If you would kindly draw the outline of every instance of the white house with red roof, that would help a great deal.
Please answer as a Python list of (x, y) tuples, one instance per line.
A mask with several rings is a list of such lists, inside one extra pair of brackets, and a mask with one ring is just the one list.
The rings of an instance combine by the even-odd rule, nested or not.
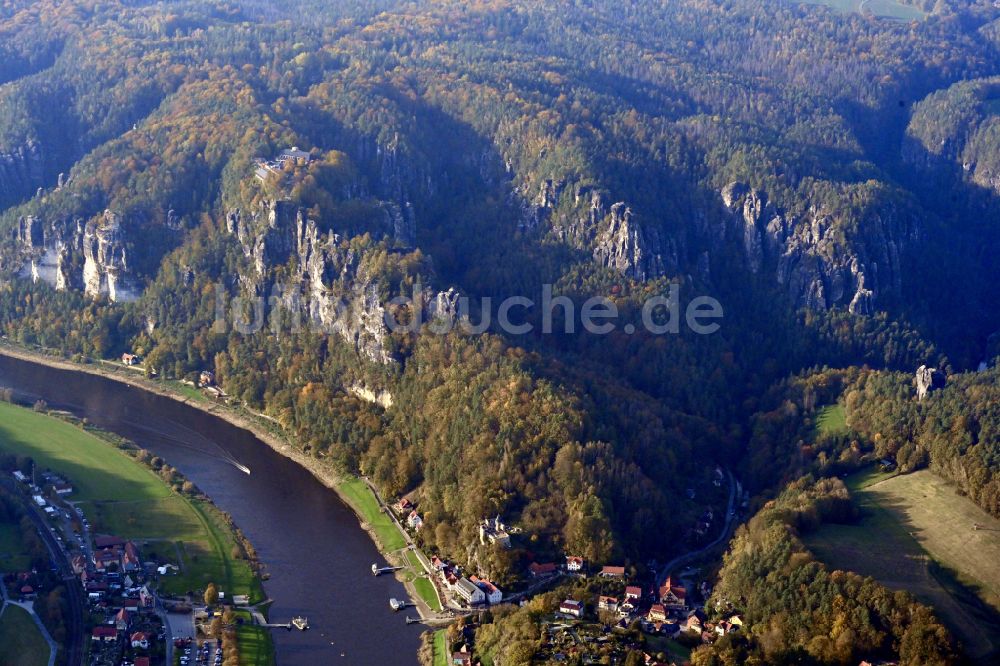
[(584, 611), (584, 607), (582, 603), (578, 601), (567, 599), (560, 604), (559, 613), (579, 619), (583, 617)]
[(686, 590), (684, 586), (676, 584), (669, 575), (666, 580), (659, 590), (659, 594), (660, 602), (669, 610), (683, 611), (687, 609), (686, 596)]

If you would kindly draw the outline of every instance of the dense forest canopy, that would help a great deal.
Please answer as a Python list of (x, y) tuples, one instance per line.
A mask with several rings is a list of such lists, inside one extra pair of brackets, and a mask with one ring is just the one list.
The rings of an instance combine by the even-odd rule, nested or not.
[[(929, 465), (997, 515), (996, 403), (994, 362), (999, 313), (1000, 147), (995, 117), (1000, 63), (1000, 10), (987, 1), (918, 2), (923, 18), (902, 20), (776, 0), (397, 2), (393, 0), (172, 2), (0, 1), (0, 327), (10, 340), (79, 358), (110, 358), (137, 352), (149, 374), (185, 380), (209, 369), (232, 400), (275, 419), (311, 456), (343, 473), (368, 475), (387, 496), (411, 495), (425, 514), (422, 544), (504, 582), (529, 564), (574, 552), (595, 562), (664, 560), (699, 543), (690, 526), (708, 508), (723, 509), (726, 494), (712, 485), (716, 465), (736, 470), (753, 495), (772, 499), (806, 473), (821, 477), (853, 469), (872, 455), (894, 456), (905, 470)], [(433, 332), (435, 320), (457, 321), (456, 300), (540, 296), (544, 285), (578, 303), (599, 295), (615, 303), (621, 324), (608, 335), (541, 334), (539, 308), (525, 312), (533, 334)], [(725, 309), (718, 333), (654, 335), (641, 326), (644, 302), (675, 290), (684, 303), (708, 294)], [(905, 599), (892, 599), (927, 640), (866, 626), (866, 655), (945, 649), (935, 626)], [(750, 655), (834, 663), (859, 656), (835, 641), (804, 644), (774, 624), (774, 646), (742, 646)], [(876, 597), (884, 591), (797, 559), (803, 584), (829, 593), (846, 585)], [(511, 551), (478, 543), (478, 522), (498, 514), (524, 530)], [(819, 407), (839, 402), (846, 407), (849, 433), (813, 441), (811, 421)], [(922, 364), (952, 375), (947, 388), (917, 403), (911, 375)], [(766, 517), (751, 525), (775, 552), (799, 548), (786, 525)], [(781, 608), (760, 603), (759, 613), (801, 613), (791, 588)], [(385, 315), (426, 322), (416, 330), (388, 330)], [(743, 570), (736, 549), (723, 572), (734, 587)]]

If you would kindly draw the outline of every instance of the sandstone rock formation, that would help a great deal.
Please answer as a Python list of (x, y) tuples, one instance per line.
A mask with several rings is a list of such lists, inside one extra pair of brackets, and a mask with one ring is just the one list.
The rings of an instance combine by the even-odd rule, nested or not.
[[(239, 283), (245, 292), (257, 297), (273, 297), (280, 303), (285, 314), (339, 337), (352, 344), (359, 353), (379, 364), (395, 363), (385, 305), (382, 300), (377, 275), (368, 275), (363, 266), (363, 256), (332, 230), (324, 231), (300, 209), (285, 201), (262, 202), (260, 209), (247, 217), (237, 208), (227, 214), (227, 231), (235, 237), (251, 267), (250, 272), (239, 275)], [(451, 291), (438, 294), (425, 290), (415, 296), (424, 322), (444, 317), (453, 321), (457, 315), (457, 293)], [(294, 271), (287, 277), (276, 277), (274, 268), (290, 264)]]
[(140, 292), (129, 270), (126, 239), (119, 216), (111, 211), (105, 211), (103, 215), (85, 223), (81, 220), (64, 220), (48, 225), (32, 215), (20, 218), (14, 231), (15, 243), (24, 263), (21, 274), (37, 282), (44, 281), (59, 290), (80, 289), (93, 298), (104, 296), (114, 302), (135, 300)]
[(924, 400), (931, 392), (944, 387), (946, 383), (946, 378), (942, 372), (934, 368), (930, 368), (925, 365), (921, 365), (916, 371), (915, 380), (917, 391), (917, 396), (919, 401)]
[(884, 209), (863, 220), (864, 233), (848, 238), (842, 225), (815, 205), (799, 217), (791, 216), (767, 200), (767, 194), (735, 181), (721, 190), (721, 198), (730, 220), (729, 234), (737, 238), (750, 272), (770, 275), (777, 284), (783, 286), (801, 307), (824, 309), (840, 306), (859, 314), (872, 314), (880, 297), (898, 295), (902, 288), (903, 267), (902, 262), (903, 247), (914, 233), (909, 224), (891, 209)]

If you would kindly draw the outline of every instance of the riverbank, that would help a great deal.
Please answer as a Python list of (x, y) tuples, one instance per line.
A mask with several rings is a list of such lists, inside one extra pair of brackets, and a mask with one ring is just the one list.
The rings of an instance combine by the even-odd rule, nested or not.
[(61, 356), (25, 348), (3, 340), (0, 344), (0, 355), (61, 370), (90, 374), (167, 398), (204, 412), (249, 432), (275, 452), (292, 461), (307, 471), (324, 486), (333, 491), (354, 514), (362, 528), (389, 564), (408, 568), (398, 572), (396, 577), (403, 583), (410, 600), (423, 619), (440, 619), (435, 612), (424, 600), (414, 584), (421, 572), (415, 571), (408, 577), (407, 572), (411, 565), (404, 551), (392, 548), (398, 544), (391, 530), (396, 530), (399, 537), (406, 541), (405, 535), (399, 534), (397, 525), (381, 510), (372, 511), (372, 503), (377, 508), (380, 503), (373, 497), (359, 496), (356, 487), (360, 482), (355, 478), (347, 477), (316, 459), (305, 454), (289, 440), (276, 421), (242, 408), (229, 406), (194, 394), (189, 390), (182, 393), (179, 382), (175, 388), (165, 380), (149, 379), (139, 371), (103, 361), (95, 362), (77, 362)]

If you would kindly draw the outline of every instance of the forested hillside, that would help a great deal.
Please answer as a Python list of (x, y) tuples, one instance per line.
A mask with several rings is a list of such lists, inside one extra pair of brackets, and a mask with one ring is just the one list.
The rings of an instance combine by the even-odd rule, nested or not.
[[(398, 2), (389, 0), (172, 2), (47, 0), (0, 2), (0, 324), (9, 340), (83, 359), (139, 354), (149, 375), (190, 380), (209, 369), (232, 400), (275, 419), (309, 454), (347, 474), (365, 473), (388, 498), (411, 493), (424, 510), (423, 544), (503, 582), (534, 561), (577, 553), (596, 563), (664, 561), (701, 543), (690, 527), (707, 508), (724, 509), (725, 493), (711, 484), (716, 465), (735, 469), (752, 494), (771, 498), (805, 473), (830, 474), (853, 468), (866, 454), (895, 455), (906, 469), (930, 464), (996, 515), (995, 373), (969, 374), (917, 405), (902, 387), (924, 363), (953, 373), (992, 363), (990, 336), (1000, 329), (999, 187), (994, 108), (1000, 65), (1000, 12), (992, 3), (942, 0), (909, 22), (773, 0)], [(487, 310), (483, 299), (524, 296), (540, 302), (545, 284), (577, 303), (605, 296), (621, 315), (609, 334), (565, 333), (558, 309), (553, 334), (543, 334), (541, 309), (519, 310), (534, 332), (467, 331)], [(653, 334), (643, 324), (643, 303), (677, 290), (682, 309), (699, 296), (712, 296), (725, 311), (718, 332)], [(478, 543), (478, 522), (498, 514), (524, 531), (510, 552)], [(851, 434), (811, 440), (814, 410), (838, 401), (846, 405)], [(804, 647), (777, 629), (768, 656), (807, 653), (820, 663), (839, 663), (846, 653), (835, 646)], [(868, 653), (888, 656), (910, 638), (871, 635)], [(425, 324), (399, 330), (386, 318)]]

